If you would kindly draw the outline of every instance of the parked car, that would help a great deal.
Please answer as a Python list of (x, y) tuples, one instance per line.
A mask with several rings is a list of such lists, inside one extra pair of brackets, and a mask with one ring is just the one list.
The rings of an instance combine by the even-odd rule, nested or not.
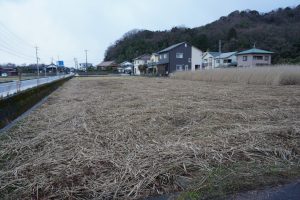
[(2, 73), (1, 76), (3, 77), (7, 77), (9, 75), (6, 73)]

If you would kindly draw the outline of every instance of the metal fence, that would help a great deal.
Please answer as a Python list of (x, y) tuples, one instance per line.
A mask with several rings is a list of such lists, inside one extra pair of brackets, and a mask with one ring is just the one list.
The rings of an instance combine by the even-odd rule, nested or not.
[(20, 81), (15, 81), (3, 83), (0, 83), (0, 99), (5, 97), (10, 96), (22, 91), (32, 88), (36, 87), (53, 82), (59, 80), (67, 78), (73, 76), (73, 74), (63, 74), (65, 75), (52, 76), (35, 79), (26, 80)]

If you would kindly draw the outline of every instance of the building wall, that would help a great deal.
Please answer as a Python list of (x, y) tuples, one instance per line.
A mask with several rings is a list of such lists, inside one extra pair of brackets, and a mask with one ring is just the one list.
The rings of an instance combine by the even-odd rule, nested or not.
[[(205, 67), (205, 69), (214, 69), (216, 67), (216, 63), (215, 59), (211, 54), (207, 53), (203, 58), (203, 61), (204, 64), (208, 66)], [(208, 60), (206, 61), (204, 61), (204, 60)]]
[[(190, 45), (185, 43), (175, 48), (170, 51), (169, 56), (170, 65), (168, 71), (169, 73), (173, 73), (177, 71), (177, 65), (178, 65), (182, 66), (182, 70), (191, 70), (191, 67), (192, 49)], [(176, 58), (176, 54), (179, 53), (183, 53), (183, 58)]]
[[(233, 63), (237, 64), (235, 63), (237, 63), (237, 56), (235, 55), (233, 55), (227, 58), (221, 59), (220, 58), (220, 62), (218, 63), (216, 58), (215, 60), (215, 67), (224, 67), (228, 66)], [(230, 59), (232, 60), (231, 63), (225, 63), (224, 60), (228, 60)]]
[(139, 65), (143, 65), (146, 64), (144, 60), (134, 60), (134, 74), (136, 75), (140, 75), (141, 73), (138, 67)]
[(198, 67), (198, 69), (201, 69), (202, 64), (202, 60), (203, 52), (200, 50), (192, 46), (191, 49), (192, 47), (192, 52), (191, 57), (192, 55), (191, 63), (192, 61), (191, 66), (191, 70), (194, 71), (196, 70), (196, 64)]
[[(238, 55), (237, 58), (237, 65), (241, 67), (249, 67), (261, 65), (270, 65), (271, 63), (271, 54), (248, 54), (244, 55)], [(253, 59), (254, 57), (255, 56), (263, 56), (263, 60), (257, 60)], [(247, 60), (245, 61), (243, 60), (244, 56), (247, 56)], [(267, 56), (270, 58), (267, 60), (265, 60), (265, 56)]]

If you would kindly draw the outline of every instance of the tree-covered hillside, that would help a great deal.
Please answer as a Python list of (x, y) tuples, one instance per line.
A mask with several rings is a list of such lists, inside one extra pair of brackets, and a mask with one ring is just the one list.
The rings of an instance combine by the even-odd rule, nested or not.
[(105, 56), (105, 60), (115, 60), (119, 62), (126, 60), (130, 60), (142, 54), (156, 52), (173, 44), (184, 41), (188, 42), (204, 51), (208, 50), (213, 51), (218, 51), (218, 41), (222, 39), (222, 51), (237, 51), (250, 48), (256, 43), (256, 47), (276, 52), (274, 59), (274, 63), (281, 63), (285, 62), (292, 63), (300, 63), (300, 5), (295, 8), (288, 8), (280, 9), (266, 13), (261, 13), (251, 10), (241, 11), (235, 11), (225, 17), (221, 17), (219, 20), (201, 27), (193, 28), (175, 27), (168, 31), (133, 30), (127, 33), (106, 50)]

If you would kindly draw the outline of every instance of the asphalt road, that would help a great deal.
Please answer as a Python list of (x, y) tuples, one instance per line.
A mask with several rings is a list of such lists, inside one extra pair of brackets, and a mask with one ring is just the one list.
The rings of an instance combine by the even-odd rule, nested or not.
[(43, 78), (35, 79), (20, 81), (16, 81), (5, 83), (0, 83), (0, 98), (15, 94), (16, 93), (20, 91), (24, 91), (24, 90), (48, 83), (52, 82), (59, 79), (64, 78), (71, 75), (60, 75), (58, 76), (47, 77)]

